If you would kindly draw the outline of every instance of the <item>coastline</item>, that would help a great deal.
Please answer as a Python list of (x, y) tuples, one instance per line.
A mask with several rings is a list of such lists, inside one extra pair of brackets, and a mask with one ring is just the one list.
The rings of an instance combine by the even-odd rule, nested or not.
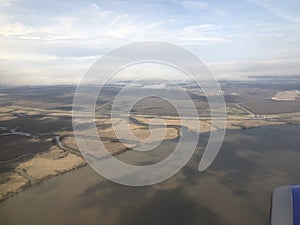
[[(74, 171), (74, 170), (82, 168), (88, 165), (86, 161), (84, 159), (83, 162), (76, 165), (74, 167), (65, 169), (61, 171), (57, 171), (57, 172), (53, 174), (49, 174), (38, 179), (35, 179), (34, 182), (30, 182), (30, 180), (26, 180), (28, 181), (23, 185), (13, 191), (9, 191), (0, 197), (0, 202), (2, 202), (25, 190), (46, 180)], [(238, 126), (234, 128), (228, 128), (228, 130), (234, 130), (257, 129), (267, 125), (261, 125), (259, 126), (251, 126), (246, 128), (244, 127)], [(116, 156), (131, 150), (130, 148), (125, 148), (123, 149), (117, 150), (111, 153), (112, 156)], [(72, 151), (74, 151), (74, 149), (70, 149), (70, 148), (65, 146), (61, 143), (56, 145), (62, 147), (64, 151), (73, 150), (70, 152), (66, 153), (68, 154), (74, 154)], [(282, 123), (280, 124), (270, 124), (266, 126), (282, 125), (284, 124), (289, 125), (291, 124), (287, 123)], [(179, 129), (176, 129), (178, 133), (178, 135), (180, 135), (180, 128), (176, 127)], [(169, 140), (175, 140), (180, 136), (175, 137)], [(106, 158), (107, 157), (105, 156), (101, 158), (98, 160), (102, 160)], [(205, 133), (209, 133), (207, 132), (202, 132)], [(83, 156), (79, 156), (77, 157), (81, 157)], [(60, 139), (55, 139), (58, 140)]]

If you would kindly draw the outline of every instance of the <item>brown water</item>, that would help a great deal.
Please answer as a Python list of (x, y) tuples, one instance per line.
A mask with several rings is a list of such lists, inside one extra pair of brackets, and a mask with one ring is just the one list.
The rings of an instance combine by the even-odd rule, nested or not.
[[(209, 170), (201, 173), (196, 170), (201, 156), (201, 152), (196, 153), (187, 166), (170, 179), (162, 183), (147, 187), (126, 187), (105, 180), (95, 173), (88, 166), (43, 182), (20, 193), (4, 202), (0, 203), (0, 224), (7, 225), (12, 224), (29, 225), (66, 224), (75, 225), (90, 224), (111, 225), (115, 224), (128, 225), (142, 224), (187, 225), (199, 224), (210, 225), (235, 224), (244, 225), (253, 224), (257, 225), (268, 224), (270, 197), (271, 192), (274, 187), (285, 184), (300, 183), (299, 171), (300, 167), (300, 126), (292, 125), (280, 125), (248, 130), (227, 131), (226, 137), (220, 153)], [(175, 143), (174, 141), (167, 141), (158, 150), (165, 152), (161, 154), (154, 153), (147, 158), (129, 151), (118, 157), (137, 163), (146, 164), (161, 157), (171, 150)], [(203, 147), (204, 140), (198, 144)]]

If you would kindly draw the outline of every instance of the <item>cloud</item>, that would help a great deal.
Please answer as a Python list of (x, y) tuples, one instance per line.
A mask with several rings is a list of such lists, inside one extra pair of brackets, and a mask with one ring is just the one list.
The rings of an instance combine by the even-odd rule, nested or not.
[(182, 5), (186, 8), (191, 9), (197, 10), (202, 9), (200, 10), (207, 8), (207, 3), (202, 1), (198, 1), (186, 0), (187, 1), (182, 1), (181, 4)]
[(279, 59), (275, 59), (273, 60), (258, 61), (238, 62), (232, 62), (212, 63), (208, 64), (209, 67), (216, 76), (220, 79), (240, 79), (255, 75), (256, 76), (273, 76), (296, 75), (300, 75), (300, 59), (285, 59), (287, 60)]
[(55, 17), (53, 20), (57, 22), (63, 26), (64, 28), (69, 29), (71, 28), (73, 24), (77, 21), (77, 18), (73, 17)]
[(97, 10), (99, 10), (99, 6), (95, 3), (91, 3), (92, 6)]
[[(25, 1), (13, 0), (0, 0), (0, 58), (1, 64), (0, 83), (36, 84), (39, 79), (44, 82), (55, 83), (59, 81), (55, 74), (65, 75), (65, 79), (60, 81), (73, 83), (88, 67), (96, 58), (117, 47), (134, 42), (154, 40), (174, 43), (188, 48), (192, 53), (197, 54), (210, 62), (218, 62), (216, 69), (217, 73), (227, 77), (251, 74), (288, 74), (295, 73), (300, 66), (292, 60), (300, 58), (300, 54), (297, 50), (300, 43), (298, 18), (299, 3), (262, 0), (254, 4), (250, 4), (246, 1), (242, 1), (236, 6), (221, 1), (217, 2), (210, 2), (190, 0), (171, 2), (175, 4), (166, 4), (160, 1), (152, 1), (151, 3), (114, 1), (95, 2), (75, 1), (70, 4), (63, 1), (42, 1), (38, 3), (32, 0)], [(10, 73), (17, 77), (10, 79)]]
[(104, 18), (108, 16), (110, 13), (111, 15), (111, 11), (109, 10), (101, 10), (99, 6), (95, 3), (92, 3), (91, 5), (96, 11), (97, 16), (97, 20), (100, 21)]
[(0, 84), (5, 85), (48, 85), (71, 84), (77, 84), (85, 73), (91, 64), (95, 62), (95, 58), (90, 58), (88, 57), (84, 59), (83, 58), (77, 59), (58, 59), (52, 58), (45, 61), (45, 57), (40, 57), (43, 59), (21, 59), (23, 60), (11, 59), (7, 60), (1, 59), (0, 62)]
[(228, 41), (225, 37), (220, 37), (214, 32), (220, 28), (220, 27), (213, 24), (198, 24), (200, 25), (196, 25), (188, 26), (183, 28), (180, 35), (178, 36), (178, 40), (185, 42), (189, 41), (193, 42), (197, 42), (200, 44), (204, 42), (209, 42), (213, 43), (218, 42), (224, 42)]
[(5, 6), (3, 7), (8, 6), (9, 6), (18, 2), (18, 0), (0, 0), (0, 7), (3, 6), (1, 7)]
[(210, 31), (219, 29), (219, 26), (217, 26), (213, 24), (198, 24), (200, 25), (195, 25), (189, 26), (184, 28), (184, 31)]
[(25, 35), (29, 34), (33, 32), (33, 28), (29, 26), (26, 26), (21, 23), (12, 21), (12, 16), (11, 16), (4, 14), (0, 14), (0, 35), (4, 36), (4, 37), (20, 35)]
[(270, 12), (279, 17), (291, 22), (296, 23), (300, 23), (300, 18), (299, 13), (300, 7), (300, 3), (299, 1), (291, 0), (280, 1), (260, 0), (250, 0), (254, 3), (265, 9)]

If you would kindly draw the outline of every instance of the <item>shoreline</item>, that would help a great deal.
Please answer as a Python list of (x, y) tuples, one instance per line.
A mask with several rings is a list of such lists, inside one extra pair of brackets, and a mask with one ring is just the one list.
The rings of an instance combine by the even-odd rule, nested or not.
[[(13, 192), (9, 192), (0, 198), (0, 203), (5, 201), (13, 197), (17, 194), (33, 186), (38, 185), (42, 182), (59, 176), (85, 167), (89, 165), (88, 164), (85, 159), (84, 162), (77, 165), (73, 168), (67, 169), (63, 171), (57, 172), (59, 173), (47, 175), (39, 179), (35, 179), (34, 182), (30, 182), (27, 178), (27, 182), (25, 184), (14, 191)], [(284, 123), (282, 124), (275, 124), (265, 125), (246, 127), (248, 128), (242, 127), (238, 127), (238, 129), (227, 129), (230, 130), (239, 130), (241, 131), (251, 129), (257, 129), (265, 126), (269, 126), (290, 125), (300, 125), (298, 124)], [(127, 148), (119, 150), (110, 153), (110, 155), (115, 156), (116, 156), (131, 150), (130, 148)], [(108, 156), (104, 156), (98, 160), (103, 160)], [(63, 146), (65, 151), (67, 151), (68, 147), (61, 145)], [(175, 137), (177, 138), (169, 139), (170, 140), (176, 140), (179, 136)], [(75, 153), (69, 152), (69, 154), (73, 154)], [(210, 133), (208, 132), (203, 132), (206, 133)]]

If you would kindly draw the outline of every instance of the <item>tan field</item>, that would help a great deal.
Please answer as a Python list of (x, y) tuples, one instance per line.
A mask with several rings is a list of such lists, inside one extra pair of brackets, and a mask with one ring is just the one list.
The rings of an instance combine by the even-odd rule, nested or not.
[(157, 125), (168, 125), (185, 126), (190, 130), (196, 132), (201, 132), (199, 133), (206, 132), (210, 132), (211, 130), (215, 130), (215, 128), (212, 128), (209, 120), (182, 119), (182, 120), (177, 117), (168, 116), (164, 116), (159, 120), (154, 119), (149, 117), (135, 116), (135, 118), (139, 121), (143, 123)]
[(49, 151), (44, 153), (38, 154), (31, 159), (21, 163), (20, 162), (16, 169), (20, 169), (24, 171), (36, 181), (38, 182), (48, 177), (52, 177), (79, 167), (85, 165), (85, 162), (83, 158), (79, 156), (73, 154), (67, 153), (60, 149), (54, 146), (49, 149)]
[(0, 121), (4, 121), (11, 120), (16, 118), (18, 117), (7, 114), (2, 114), (1, 118), (0, 116)]
[[(167, 125), (176, 125), (180, 126), (182, 124), (181, 123), (186, 126), (192, 131), (198, 132), (200, 133), (204, 132), (208, 132), (220, 129), (217, 124), (212, 129), (211, 122), (208, 120), (202, 120), (200, 119), (198, 124), (198, 121), (194, 119), (185, 119), (181, 120), (177, 117), (161, 117), (165, 119), (164, 120), (154, 121), (154, 124), (159, 125), (163, 125), (164, 123)], [(229, 116), (226, 121), (226, 128), (229, 129), (246, 129), (254, 127), (258, 127), (263, 126), (281, 124), (285, 124), (285, 122), (283, 121), (272, 121), (264, 119), (245, 119), (244, 117), (236, 116)], [(153, 122), (149, 117), (136, 116), (135, 118), (139, 120), (140, 122), (147, 123), (147, 124)]]
[[(116, 125), (107, 129), (101, 130), (99, 130), (99, 133), (100, 137), (106, 138), (123, 140), (126, 142), (134, 142), (138, 140), (140, 142), (145, 143), (149, 143), (162, 140), (165, 139), (173, 139), (177, 137), (178, 136), (178, 132), (176, 128), (154, 128), (151, 133), (149, 129), (146, 127), (138, 125), (132, 124), (128, 124), (125, 120), (116, 118), (113, 118), (113, 119)], [(133, 135), (129, 135), (129, 132), (132, 132)]]
[(291, 101), (296, 100), (299, 96), (300, 98), (300, 90), (292, 90), (290, 91), (285, 91), (276, 93), (272, 98), (272, 100), (281, 101)]
[[(119, 142), (115, 142), (106, 140), (102, 140), (102, 142), (108, 151), (112, 153), (114, 152), (123, 151), (127, 149), (128, 147), (123, 144)], [(79, 151), (74, 136), (70, 136), (63, 138), (62, 142), (65, 147)], [(93, 140), (85, 139), (86, 142), (85, 143), (87, 146), (92, 145), (94, 141)], [(129, 144), (128, 142), (129, 147), (133, 147), (136, 145), (134, 144)]]
[(285, 124), (284, 122), (277, 121), (259, 120), (252, 119), (250, 120), (229, 120), (226, 122), (227, 128), (228, 129), (247, 129), (257, 127), (272, 125)]
[(5, 199), (24, 189), (25, 187), (29, 185), (29, 181), (25, 178), (17, 173), (13, 172), (3, 172), (1, 173), (0, 182), (0, 201)]

